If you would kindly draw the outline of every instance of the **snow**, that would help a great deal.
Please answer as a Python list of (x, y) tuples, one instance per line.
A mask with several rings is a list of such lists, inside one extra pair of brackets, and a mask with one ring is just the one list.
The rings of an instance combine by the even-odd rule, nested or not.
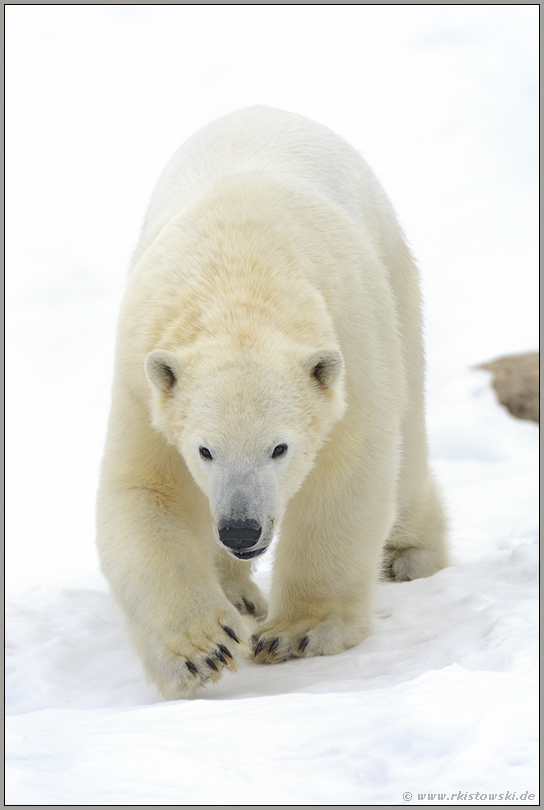
[[(538, 6), (150, 6), (12, 6), (6, 8), (7, 195), (6, 284), (7, 385), (6, 528), (7, 650), (6, 805), (121, 805), (538, 804), (537, 694), (538, 426), (513, 419), (495, 400), (488, 374), (471, 367), (501, 354), (538, 348), (537, 197)], [(192, 700), (164, 702), (146, 681), (99, 568), (94, 545), (94, 502), (109, 403), (115, 325), (125, 274), (153, 183), (175, 148), (198, 127), (226, 113), (256, 103), (294, 110), (326, 124), (360, 148), (391, 196), (421, 268), (426, 307), (428, 418), (432, 458), (450, 514), (453, 565), (428, 579), (379, 585), (374, 631), (363, 643), (337, 656), (259, 667), (249, 661)], [(266, 592), (270, 581), (270, 557), (258, 563), (256, 578)]]

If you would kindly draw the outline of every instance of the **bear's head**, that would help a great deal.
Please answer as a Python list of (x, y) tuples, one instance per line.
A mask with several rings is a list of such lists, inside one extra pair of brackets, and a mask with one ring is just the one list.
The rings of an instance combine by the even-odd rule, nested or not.
[(301, 487), (333, 425), (344, 413), (343, 374), (344, 364), (341, 352), (334, 348), (309, 349), (297, 346), (266, 351), (237, 351), (215, 345), (176, 351), (154, 350), (145, 359), (145, 371), (152, 391), (151, 412), (153, 424), (181, 454), (195, 481), (208, 498), (216, 540), (236, 558), (246, 560), (261, 555), (269, 545), (289, 499)]

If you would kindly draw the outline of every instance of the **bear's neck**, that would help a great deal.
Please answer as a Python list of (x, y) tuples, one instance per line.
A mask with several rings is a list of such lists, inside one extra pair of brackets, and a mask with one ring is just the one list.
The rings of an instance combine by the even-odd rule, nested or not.
[(147, 351), (157, 348), (178, 349), (187, 348), (202, 340), (237, 340), (256, 345), (265, 344), (274, 335), (280, 335), (297, 344), (312, 347), (336, 345), (335, 331), (320, 288), (323, 280), (315, 265), (321, 263), (328, 250), (327, 265), (334, 267), (337, 257), (327, 240), (323, 240), (315, 202), (309, 213), (306, 197), (297, 190), (260, 176), (256, 178), (249, 175), (225, 178), (173, 218), (132, 273), (138, 281), (134, 293), (145, 299), (145, 307), (157, 310), (153, 332), (140, 337)]
[(250, 241), (239, 238), (215, 246), (215, 254), (199, 267), (199, 271), (181, 291), (177, 316), (169, 325), (169, 335), (163, 335), (168, 343), (181, 347), (199, 340), (222, 339), (256, 345), (269, 343), (273, 334), (280, 334), (299, 344), (311, 346), (329, 345), (333, 337), (328, 315), (322, 296), (309, 281), (307, 274), (287, 252), (260, 240), (258, 249)]

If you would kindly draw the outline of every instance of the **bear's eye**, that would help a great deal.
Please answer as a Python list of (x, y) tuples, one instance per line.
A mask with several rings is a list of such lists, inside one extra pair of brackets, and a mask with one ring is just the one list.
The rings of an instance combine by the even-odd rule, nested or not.
[(213, 460), (213, 457), (209, 449), (205, 447), (199, 447), (199, 452), (202, 458), (209, 461)]
[(285, 455), (288, 449), (288, 448), (287, 444), (278, 444), (274, 449), (272, 453), (272, 458), (277, 458), (281, 457)]

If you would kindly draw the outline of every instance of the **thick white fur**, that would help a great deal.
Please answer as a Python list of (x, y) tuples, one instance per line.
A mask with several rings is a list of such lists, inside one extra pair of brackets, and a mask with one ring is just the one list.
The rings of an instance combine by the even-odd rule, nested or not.
[[(276, 662), (291, 656), (335, 654), (362, 640), (370, 631), (374, 588), (382, 570), (397, 580), (428, 576), (447, 564), (442, 507), (428, 465), (423, 396), (424, 367), (418, 275), (388, 199), (358, 153), (330, 131), (297, 115), (256, 107), (227, 117), (197, 132), (172, 158), (155, 189), (136, 253), (119, 321), (113, 398), (98, 501), (98, 544), (103, 570), (125, 614), (148, 675), (167, 698), (183, 697), (233, 663), (238, 652), (248, 649), (249, 618), (265, 619), (250, 639), (256, 661)], [(218, 542), (221, 515), (237, 511), (253, 515), (264, 528), (258, 547), (265, 547), (281, 520), (269, 609), (250, 576), (250, 563), (237, 560)], [(283, 458), (271, 457), (279, 443), (288, 446)], [(201, 458), (203, 445), (214, 459)]]

